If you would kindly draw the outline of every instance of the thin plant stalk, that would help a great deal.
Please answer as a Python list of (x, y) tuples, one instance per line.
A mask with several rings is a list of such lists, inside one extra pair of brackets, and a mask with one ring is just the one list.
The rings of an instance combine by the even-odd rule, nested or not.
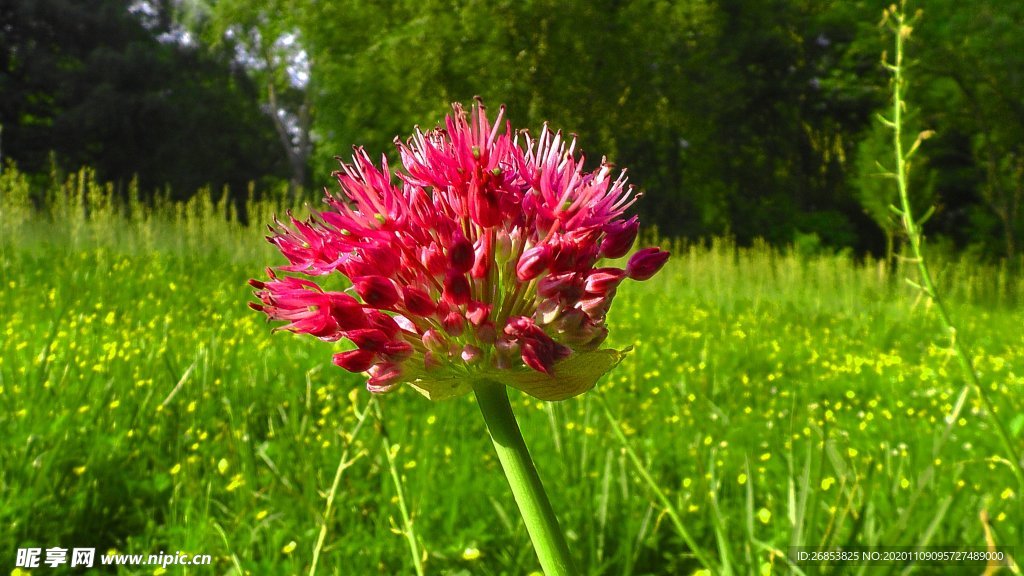
[(612, 432), (618, 440), (643, 481), (655, 496), (679, 534), (697, 559), (705, 568), (714, 572), (718, 572), (719, 568), (708, 554), (696, 542), (685, 526), (677, 510), (653, 478), (629, 443), (622, 431), (620, 423), (612, 414), (603, 398), (597, 397), (606, 418), (610, 423)]
[(343, 451), (330, 489), (327, 496), (323, 517), (315, 546), (313, 550), (309, 576), (315, 576), (319, 559), (327, 534), (327, 525), (333, 509), (333, 505), (343, 472), (355, 462), (361, 455), (361, 453), (350, 459), (349, 455), (352, 444), (362, 428), (370, 411), (372, 405), (376, 405), (376, 397), (370, 399), (370, 404), (362, 413), (355, 411), (357, 423), (348, 435), (347, 446)]
[(374, 405), (375, 412), (382, 429), (381, 438), (391, 477), (396, 491), (402, 523), (402, 534), (406, 538), (417, 576), (424, 576), (424, 570), (422, 557), (412, 519), (405, 500), (403, 483), (399, 474), (395, 460), (399, 446), (390, 443), (387, 433), (383, 431), (384, 421), (379, 403)]
[(905, 107), (903, 65), (904, 45), (912, 30), (904, 11), (905, 2), (901, 2), (899, 9), (887, 14), (894, 22), (895, 50), (893, 63), (884, 64), (892, 74), (892, 119), (881, 119), (893, 132), (893, 143), (896, 166), (894, 177), (897, 183), (901, 207), (893, 209), (900, 218), (907, 235), (912, 254), (920, 276), (920, 283), (911, 283), (925, 294), (934, 305), (941, 321), (949, 335), (952, 348), (962, 371), (983, 404), (995, 429), (1018, 482), (1021, 493), (1024, 493), (1024, 471), (1007, 429), (997, 415), (992, 401), (982, 384), (974, 367), (967, 344), (958, 335), (957, 329), (948, 312), (945, 302), (939, 295), (923, 251), (920, 223), (913, 214), (908, 185), (909, 161), (929, 132), (922, 133), (908, 151), (904, 153), (902, 141), (902, 114)]
[(571, 576), (577, 574), (566, 542), (534, 464), (526, 446), (508, 398), (506, 386), (485, 381), (475, 384), (475, 395), (498, 457), (534, 547), (542, 568), (546, 576)]

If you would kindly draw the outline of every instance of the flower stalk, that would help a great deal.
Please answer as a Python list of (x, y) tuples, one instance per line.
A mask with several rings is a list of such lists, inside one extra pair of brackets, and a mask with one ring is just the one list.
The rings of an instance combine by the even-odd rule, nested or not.
[(709, 554), (698, 544), (684, 524), (676, 508), (655, 480), (632, 447), (622, 431), (622, 425), (612, 414), (604, 398), (597, 395), (598, 401), (614, 435), (621, 445), (630, 462), (634, 465), (640, 477), (651, 491), (662, 507), (679, 534), (697, 559), (706, 569), (716, 573), (722, 571)]
[[(924, 132), (919, 135), (910, 149), (904, 152), (902, 131), (903, 123), (902, 115), (906, 106), (904, 84), (904, 43), (913, 30), (905, 13), (905, 2), (901, 2), (899, 8), (886, 11), (885, 16), (894, 34), (894, 62), (884, 64), (892, 75), (892, 119), (881, 118), (882, 122), (893, 131), (893, 148), (896, 166), (893, 176), (897, 184), (900, 206), (892, 208), (901, 221), (908, 238), (908, 242), (919, 273), (920, 283), (908, 282), (921, 291), (931, 300), (950, 339), (950, 345), (969, 384), (975, 390), (991, 421), (1021, 491), (1024, 492), (1024, 468), (1008, 431), (998, 415), (994, 404), (982, 383), (975, 368), (968, 346), (960, 336), (943, 299), (936, 288), (931, 272), (924, 254), (923, 239), (920, 220), (914, 216), (909, 193), (908, 177), (911, 159), (923, 140), (930, 136), (931, 132)], [(961, 408), (961, 403), (951, 418), (955, 420)]]
[(384, 426), (384, 420), (380, 403), (374, 403), (373, 407), (381, 429), (381, 442), (395, 489), (402, 521), (402, 534), (407, 542), (413, 563), (416, 576), (424, 576), (423, 556), (419, 548), (411, 514), (408, 509), (404, 494), (403, 482), (396, 464), (396, 456), (400, 446), (391, 444), (389, 437)]
[(503, 469), (543, 570), (546, 576), (570, 576), (577, 573), (566, 542), (535, 466), (526, 446), (508, 398), (506, 386), (483, 380), (474, 386), (474, 391), (500, 463)]
[(346, 446), (343, 451), (333, 479), (331, 487), (328, 493), (316, 543), (313, 550), (310, 569), (307, 576), (316, 576), (318, 561), (324, 545), (328, 530), (328, 526), (341, 479), (345, 470), (354, 464), (357, 460), (365, 455), (365, 451), (360, 451), (350, 459), (349, 455), (356, 438), (362, 429), (372, 408), (376, 403), (376, 397), (372, 397), (366, 408), (361, 413), (358, 409), (354, 410), (357, 422), (354, 428), (346, 434), (347, 439)]

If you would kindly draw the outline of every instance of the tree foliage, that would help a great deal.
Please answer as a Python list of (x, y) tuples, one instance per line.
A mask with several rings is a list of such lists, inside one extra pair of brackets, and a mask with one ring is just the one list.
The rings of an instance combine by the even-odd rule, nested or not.
[(181, 194), (204, 186), (229, 184), (242, 193), (250, 180), (282, 172), (269, 142), (270, 128), (253, 104), (252, 88), (246, 74), (231, 68), (226, 60), (183, 42), (182, 31), (174, 28), (167, 6), (148, 4), (149, 11), (132, 13), (129, 2), (114, 0), (5, 0), (0, 6), (0, 120), (3, 126), (3, 151), (29, 171), (47, 171), (51, 151), (62, 166), (73, 169), (85, 164), (96, 167), (104, 179), (125, 183), (138, 174), (142, 188), (151, 190), (168, 186)]
[[(115, 180), (138, 172), (144, 183), (189, 188), (205, 183), (239, 182), (267, 175), (290, 178), (294, 189), (319, 190), (353, 143), (391, 154), (393, 137), (440, 122), (450, 103), (480, 96), (492, 107), (504, 103), (517, 124), (539, 130), (544, 121), (576, 134), (591, 163), (603, 156), (630, 171), (631, 179), (647, 196), (640, 209), (664, 233), (697, 238), (728, 233), (744, 244), (760, 236), (778, 244), (813, 236), (824, 245), (882, 252), (899, 241), (886, 212), (892, 193), (888, 183), (869, 178), (879, 145), (873, 123), (888, 87), (880, 56), (887, 46), (877, 23), (885, 2), (825, 0), (685, 0), (596, 0), (592, 2), (447, 0), (397, 0), (388, 3), (304, 0), (5, 0), (2, 9), (2, 116), (5, 153), (32, 169), (42, 169), (50, 149), (69, 164), (90, 163)], [(929, 0), (909, 48), (916, 125), (937, 132), (918, 155), (937, 208), (926, 230), (997, 255), (1018, 255), (1024, 231), (1024, 35), (1024, 7), (995, 0)], [(192, 44), (172, 40), (187, 30)]]
[(929, 123), (938, 133), (935, 152), (944, 156), (951, 175), (939, 179), (939, 194), (960, 217), (950, 223), (944, 231), (970, 243), (1013, 257), (1018, 253), (1024, 230), (1024, 70), (1024, 37), (1020, 33), (1024, 23), (1024, 4), (992, 0), (964, 3), (947, 0), (933, 0), (926, 5), (914, 50), (918, 53), (917, 79), (926, 89), (922, 107)]

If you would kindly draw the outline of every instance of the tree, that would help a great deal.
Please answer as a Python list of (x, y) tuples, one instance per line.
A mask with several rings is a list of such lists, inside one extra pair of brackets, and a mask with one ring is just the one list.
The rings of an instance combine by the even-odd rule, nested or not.
[[(936, 0), (926, 4), (912, 53), (919, 61), (920, 81), (924, 86), (921, 105), (927, 118), (939, 135), (928, 154), (942, 154), (953, 161), (944, 163), (943, 173), (938, 179), (945, 202), (970, 210), (979, 205), (993, 215), (998, 223), (1002, 254), (1015, 261), (1024, 230), (1024, 184), (1021, 166), (1024, 153), (1024, 42), (1019, 30), (1024, 24), (1024, 4), (982, 0), (968, 4), (946, 0)], [(967, 241), (983, 244), (990, 231), (975, 228), (967, 231)], [(950, 234), (966, 235), (949, 227)]]
[(232, 54), (236, 64), (245, 71), (260, 91), (261, 108), (273, 124), (281, 151), (291, 171), (290, 188), (293, 195), (309, 185), (308, 169), (312, 152), (311, 125), (310, 64), (298, 23), (299, 5), (278, 0), (255, 2), (243, 0), (216, 0), (209, 2), (188, 4), (189, 10), (179, 11), (179, 20), (203, 37), (213, 51), (226, 50)]
[(187, 194), (204, 185), (229, 185), (241, 195), (250, 180), (279, 171), (265, 145), (270, 127), (264, 124), (255, 106), (247, 78), (232, 71), (226, 61), (199, 51), (173, 25), (164, 5), (110, 0), (9, 0), (0, 5), (0, 94), (0, 122), (5, 128), (5, 150), (28, 171), (47, 171), (51, 150), (65, 167), (94, 166), (102, 178), (126, 184), (137, 174), (142, 188), (151, 190), (169, 185), (179, 194)]

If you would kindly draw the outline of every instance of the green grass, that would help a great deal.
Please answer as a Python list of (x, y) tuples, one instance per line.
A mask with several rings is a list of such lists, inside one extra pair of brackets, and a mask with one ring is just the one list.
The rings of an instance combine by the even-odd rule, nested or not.
[[(539, 568), (472, 397), (432, 404), (407, 389), (380, 398), (383, 422), (372, 417), (353, 439), (351, 434), (370, 397), (361, 380), (329, 364), (333, 345), (271, 330), (246, 304), (251, 295), (245, 281), (282, 262), (260, 230), (222, 222), (222, 208), (200, 198), (185, 208), (115, 209), (88, 176), (47, 193), (64, 198), (51, 213), (37, 214), (28, 207), (28, 185), (9, 169), (0, 184), (0, 573), (11, 571), (18, 547), (84, 546), (144, 554), (181, 551), (214, 555), (214, 568), (167, 569), (182, 574), (305, 574), (309, 568), (327, 496), (343, 451), (354, 461), (342, 474), (317, 574), (408, 574), (414, 569), (382, 440), (391, 444), (428, 574), (523, 575)], [(926, 302), (885, 267), (832, 255), (804, 255), (757, 246), (741, 250), (721, 240), (710, 246), (678, 246), (666, 271), (647, 282), (623, 285), (610, 315), (611, 344), (636, 350), (591, 393), (563, 403), (543, 404), (514, 392), (513, 404), (577, 561), (586, 574), (689, 574), (701, 568), (655, 494), (644, 483), (601, 408), (604, 400), (638, 458), (703, 552), (736, 573), (790, 573), (786, 561), (771, 553), (797, 544), (986, 545), (984, 515), (996, 544), (1022, 546), (1021, 494), (973, 394), (947, 433), (945, 421), (965, 384)], [(935, 266), (964, 338), (971, 342), (976, 364), (1019, 448), (1024, 420), (1024, 310), (1018, 302), (1024, 283), (1001, 269), (950, 259)], [(265, 221), (277, 206), (253, 206), (253, 221)], [(154, 574), (151, 566), (122, 573)]]

